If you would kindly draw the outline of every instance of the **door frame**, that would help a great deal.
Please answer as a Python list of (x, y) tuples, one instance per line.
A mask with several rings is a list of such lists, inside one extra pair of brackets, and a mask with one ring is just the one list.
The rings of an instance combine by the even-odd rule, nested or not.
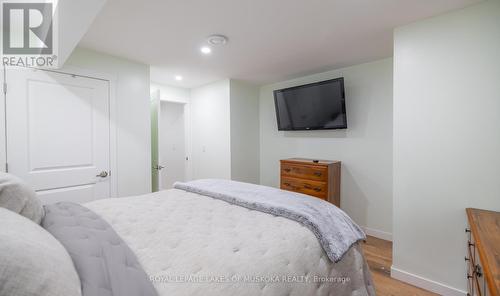
[[(117, 170), (117, 134), (116, 89), (117, 77), (113, 74), (95, 71), (73, 66), (66, 66), (60, 69), (39, 69), (31, 68), (32, 70), (39, 71), (53, 72), (57, 73), (107, 81), (109, 86), (108, 90), (109, 106), (109, 131), (110, 135), (109, 142), (110, 168), (111, 172), (110, 176), (110, 198), (118, 197)], [(2, 94), (0, 102), (0, 171), (6, 172), (6, 166), (8, 158), (7, 152), (6, 133), (6, 114), (8, 106), (6, 104), (6, 96), (8, 93), (8, 83), (7, 86), (7, 94), (3, 90), (4, 82), (7, 78), (5, 74), (5, 67), (3, 67), (1, 76), (2, 90)]]
[[(152, 192), (161, 191), (161, 174), (159, 169), (155, 168), (155, 166), (159, 166), (159, 148), (160, 122), (161, 107), (160, 92), (159, 90), (155, 90), (150, 93), (151, 123), (150, 127), (151, 135), (151, 188)], [(153, 123), (154, 125), (154, 113), (156, 113), (156, 134), (154, 134)], [(152, 108), (156, 106), (156, 109)], [(156, 148), (155, 145), (155, 140), (156, 142)]]
[(184, 114), (185, 126), (184, 124), (185, 132), (185, 152), (187, 159), (185, 163), (185, 181), (189, 181), (192, 180), (193, 172), (193, 168), (192, 145), (192, 140), (191, 117), (191, 104), (189, 100), (175, 99), (167, 97), (162, 99), (160, 91), (160, 101), (166, 101), (164, 102), (183, 104), (184, 106)]
[[(188, 181), (191, 180), (191, 148), (190, 118), (189, 110), (190, 112), (190, 105), (188, 101), (180, 100), (174, 100), (166, 98), (162, 99), (161, 96), (161, 90), (160, 93), (160, 97), (159, 104), (160, 102), (159, 111), (159, 118), (158, 122), (160, 126), (161, 108), (161, 103), (169, 103), (181, 105), (183, 106), (184, 120), (184, 177), (184, 181)], [(160, 147), (161, 137), (159, 133), (158, 146), (159, 159), (161, 159), (161, 151)], [(161, 181), (159, 185), (161, 189)], [(168, 163), (167, 168), (168, 170)], [(161, 170), (160, 175), (161, 177)]]
[(192, 146), (192, 136), (191, 113), (191, 103), (189, 98), (178, 97), (167, 94), (163, 92), (161, 87), (152, 87), (150, 92), (150, 96), (154, 96), (154, 93), (158, 92), (160, 103), (164, 101), (172, 103), (179, 103), (184, 105), (185, 125), (185, 153), (187, 158), (185, 165), (185, 180), (188, 181), (192, 180), (193, 176), (193, 169)]
[(6, 172), (7, 158), (7, 153), (6, 130), (6, 103), (5, 74), (6, 68), (5, 70), (5, 65), (3, 65), (0, 76), (1, 78), (0, 82), (2, 86), (1, 87), (2, 92), (0, 98), (0, 172)]

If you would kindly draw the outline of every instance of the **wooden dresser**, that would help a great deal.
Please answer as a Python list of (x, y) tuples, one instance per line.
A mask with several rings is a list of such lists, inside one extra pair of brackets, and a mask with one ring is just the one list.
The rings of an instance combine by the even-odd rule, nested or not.
[(341, 166), (341, 161), (318, 160), (298, 158), (292, 158), (279, 161), (281, 162), (281, 189), (297, 192), (313, 196), (330, 202), (339, 207), (340, 207), (340, 188)]
[(478, 295), (483, 296), (500, 296), (500, 212), (468, 208), (466, 210), (469, 226), (466, 230), (468, 242), (467, 253), (465, 259), (467, 263), (467, 277), (468, 295), (474, 296)]

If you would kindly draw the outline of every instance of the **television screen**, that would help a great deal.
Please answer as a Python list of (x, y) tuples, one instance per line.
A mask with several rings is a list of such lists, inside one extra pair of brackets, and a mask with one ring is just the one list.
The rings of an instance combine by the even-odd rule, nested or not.
[(274, 91), (275, 106), (278, 124), (278, 129), (287, 131), (294, 130), (344, 129), (347, 128), (347, 122), (344, 87), (344, 80), (342, 76), (341, 78), (289, 88)]

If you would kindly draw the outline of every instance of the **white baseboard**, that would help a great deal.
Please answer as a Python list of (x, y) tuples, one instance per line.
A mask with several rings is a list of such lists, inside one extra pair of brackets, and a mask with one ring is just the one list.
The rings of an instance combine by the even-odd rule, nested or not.
[(364, 231), (367, 235), (371, 236), (385, 240), (390, 241), (392, 241), (392, 233), (390, 233), (379, 230), (366, 227), (362, 227)]
[(445, 296), (466, 296), (467, 292), (459, 290), (455, 288), (434, 281), (396, 268), (391, 266), (391, 277), (393, 278), (410, 284), (432, 292)]

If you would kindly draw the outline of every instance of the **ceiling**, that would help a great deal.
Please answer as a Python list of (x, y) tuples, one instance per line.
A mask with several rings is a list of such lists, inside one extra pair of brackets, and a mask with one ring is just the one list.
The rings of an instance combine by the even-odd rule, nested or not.
[[(256, 84), (263, 84), (392, 56), (393, 28), (421, 19), (476, 3), (481, 0), (263, 0), (108, 0), (104, 7), (81, 42), (80, 46), (141, 62), (151, 65), (151, 81), (181, 87), (194, 87), (225, 78), (241, 79)], [(226, 35), (230, 40), (225, 46), (213, 48), (212, 54), (205, 56), (200, 53), (200, 47), (205, 44), (206, 37), (216, 33)], [(175, 75), (183, 75), (183, 81), (175, 81)]]

